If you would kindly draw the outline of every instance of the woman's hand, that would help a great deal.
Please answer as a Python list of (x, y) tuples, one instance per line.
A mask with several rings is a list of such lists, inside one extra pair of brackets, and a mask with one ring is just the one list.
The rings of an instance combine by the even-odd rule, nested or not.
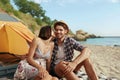
[(47, 76), (48, 73), (46, 69), (41, 67), (39, 70), (38, 75), (40, 79), (41, 79)]

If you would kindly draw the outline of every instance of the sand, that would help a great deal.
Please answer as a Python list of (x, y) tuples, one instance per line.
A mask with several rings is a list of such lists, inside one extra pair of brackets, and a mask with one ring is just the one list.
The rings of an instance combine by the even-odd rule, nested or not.
[[(95, 68), (96, 72), (98, 75), (103, 74), (108, 77), (115, 77), (119, 79), (117, 80), (120, 80), (120, 47), (106, 46), (92, 45), (83, 45), (89, 48), (89, 50), (90, 48), (92, 52), (90, 57), (92, 62), (93, 62), (93, 64)], [(79, 53), (75, 51), (76, 55), (77, 54)]]
[[(89, 50), (90, 48), (92, 52), (90, 57), (93, 64), (95, 68), (96, 72), (98, 75), (102, 74), (106, 76), (107, 77), (114, 77), (118, 79), (116, 80), (120, 80), (120, 47), (105, 46), (93, 45), (83, 45), (89, 48)], [(75, 57), (78, 53), (79, 52), (75, 51)], [(7, 80), (8, 79), (4, 79), (2, 80)], [(84, 72), (84, 68), (82, 68), (83, 70)], [(1, 80), (3, 79), (0, 79)]]

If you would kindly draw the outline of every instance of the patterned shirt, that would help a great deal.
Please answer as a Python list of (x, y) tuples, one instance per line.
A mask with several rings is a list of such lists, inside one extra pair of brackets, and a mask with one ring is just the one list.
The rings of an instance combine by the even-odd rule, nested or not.
[[(64, 48), (63, 49), (65, 50), (63, 50), (65, 54), (65, 58), (64, 61), (72, 61), (72, 59), (74, 55), (74, 49), (81, 52), (84, 48), (80, 43), (72, 38), (68, 37), (65, 37), (64, 41), (63, 45), (64, 43)], [(54, 44), (53, 54), (52, 55), (50, 69), (52, 69), (53, 70), (55, 65), (56, 55), (58, 50), (58, 46), (57, 39), (55, 39), (54, 42), (55, 46)]]

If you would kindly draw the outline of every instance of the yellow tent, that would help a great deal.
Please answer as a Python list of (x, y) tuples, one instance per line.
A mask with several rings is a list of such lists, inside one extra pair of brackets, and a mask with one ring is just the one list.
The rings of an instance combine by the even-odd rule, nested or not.
[(31, 42), (34, 37), (34, 34), (24, 25), (20, 22), (14, 22), (4, 21), (0, 21), (0, 53), (4, 53), (5, 52), (17, 55), (23, 55), (28, 53), (29, 45), (28, 43)]

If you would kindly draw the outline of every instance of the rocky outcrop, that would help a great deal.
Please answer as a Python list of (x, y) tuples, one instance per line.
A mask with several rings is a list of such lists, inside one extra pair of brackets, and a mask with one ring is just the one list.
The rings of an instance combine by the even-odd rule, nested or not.
[(89, 38), (96, 38), (97, 36), (93, 34), (87, 34), (89, 33), (82, 31), (84, 30), (79, 30), (75, 32), (77, 33), (74, 35), (74, 37), (75, 39), (80, 41), (84, 41), (88, 39)]

